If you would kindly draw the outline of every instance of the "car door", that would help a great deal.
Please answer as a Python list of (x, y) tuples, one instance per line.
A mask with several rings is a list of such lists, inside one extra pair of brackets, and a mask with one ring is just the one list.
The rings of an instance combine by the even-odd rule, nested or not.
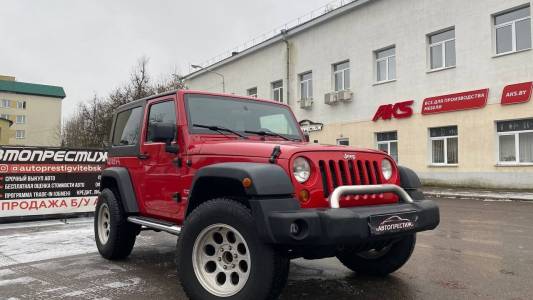
[[(173, 153), (166, 150), (167, 145), (163, 142), (154, 141), (153, 133), (154, 124), (161, 123), (171, 124), (177, 127), (176, 100), (174, 96), (173, 98), (159, 99), (153, 100), (148, 102), (146, 108), (140, 157), (142, 161), (144, 175), (142, 196), (146, 209), (147, 214), (161, 218), (176, 219), (180, 209), (180, 193), (181, 178), (180, 169), (178, 165), (178, 159), (179, 153)], [(177, 144), (177, 134), (171, 144)]]

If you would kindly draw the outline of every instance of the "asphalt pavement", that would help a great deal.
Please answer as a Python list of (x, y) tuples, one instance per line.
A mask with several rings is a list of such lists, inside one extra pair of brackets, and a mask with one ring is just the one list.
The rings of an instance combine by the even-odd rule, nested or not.
[[(291, 271), (288, 284), (282, 295), (282, 299), (512, 299), (532, 299), (533, 292), (533, 202), (451, 199), (437, 199), (441, 212), (441, 224), (437, 230), (419, 234), (416, 249), (410, 261), (401, 269), (386, 278), (375, 278), (358, 276), (342, 266), (335, 258), (312, 261), (296, 260), (291, 263)], [(143, 232), (139, 237), (135, 248), (129, 259), (119, 262), (108, 262), (98, 255), (94, 242), (91, 219), (74, 219), (65, 224), (58, 221), (0, 225), (0, 299), (186, 299), (177, 281), (174, 259), (175, 237), (163, 233)]]

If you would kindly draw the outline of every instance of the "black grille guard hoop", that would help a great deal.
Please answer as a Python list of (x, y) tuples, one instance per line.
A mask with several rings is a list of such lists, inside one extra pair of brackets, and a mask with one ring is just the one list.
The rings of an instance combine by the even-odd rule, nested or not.
[(353, 194), (357, 195), (364, 194), (369, 194), (386, 193), (390, 192), (394, 193), (399, 196), (402, 201), (406, 203), (413, 203), (414, 201), (406, 191), (400, 187), (396, 185), (392, 184), (384, 184), (380, 185), (356, 185), (340, 186), (334, 189), (329, 198), (330, 208), (340, 208), (340, 200), (341, 196), (348, 194)]

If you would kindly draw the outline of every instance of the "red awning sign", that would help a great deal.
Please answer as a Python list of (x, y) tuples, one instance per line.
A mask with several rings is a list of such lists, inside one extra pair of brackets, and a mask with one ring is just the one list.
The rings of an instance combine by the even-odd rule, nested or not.
[(524, 103), (529, 101), (531, 97), (533, 82), (525, 82), (521, 83), (509, 85), (504, 88), (502, 93), (501, 104), (504, 105), (515, 104), (520, 103)]
[(489, 88), (458, 93), (446, 95), (427, 98), (423, 101), (422, 112), (423, 115), (463, 110), (482, 108), (487, 104)]

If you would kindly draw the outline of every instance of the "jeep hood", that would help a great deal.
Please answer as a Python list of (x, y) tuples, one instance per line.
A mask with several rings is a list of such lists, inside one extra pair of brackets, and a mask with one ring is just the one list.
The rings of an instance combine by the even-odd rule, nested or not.
[(370, 149), (364, 149), (346, 146), (324, 145), (302, 142), (271, 140), (267, 141), (253, 140), (225, 140), (223, 141), (205, 141), (196, 149), (195, 154), (208, 155), (259, 157), (269, 158), (275, 146), (280, 146), (281, 152), (280, 159), (287, 159), (296, 153), (309, 152), (326, 152), (330, 151), (351, 152), (366, 152), (370, 153), (383, 154), (383, 152)]

